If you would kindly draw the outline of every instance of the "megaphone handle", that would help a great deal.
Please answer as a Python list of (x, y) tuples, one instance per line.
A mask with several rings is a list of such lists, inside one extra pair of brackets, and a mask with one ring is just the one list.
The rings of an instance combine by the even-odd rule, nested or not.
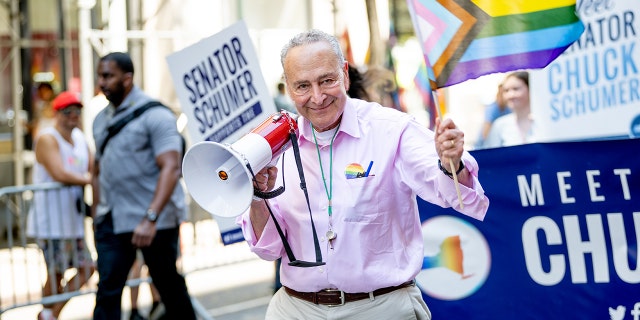
[[(254, 187), (254, 195), (260, 198), (265, 199), (270, 199), (280, 195), (285, 191), (285, 180), (283, 177), (283, 185), (276, 189), (268, 192), (264, 192), (259, 190)], [(253, 171), (249, 162), (248, 163), (247, 161), (246, 166), (250, 173), (252, 177), (252, 180), (255, 181), (255, 174)], [(283, 169), (281, 175), (283, 175), (284, 166), (283, 164)], [(283, 161), (284, 163), (284, 158)]]
[(264, 192), (260, 191), (259, 190), (254, 188), (254, 195), (260, 198), (265, 199), (269, 199), (273, 198), (282, 194), (285, 190), (284, 186), (280, 186), (280, 187), (274, 190), (268, 192)]

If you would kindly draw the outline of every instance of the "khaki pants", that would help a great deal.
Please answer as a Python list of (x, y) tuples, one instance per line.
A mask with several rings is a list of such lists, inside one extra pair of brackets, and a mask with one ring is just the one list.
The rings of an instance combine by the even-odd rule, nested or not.
[(430, 311), (423, 300), (421, 290), (416, 286), (410, 286), (376, 297), (373, 301), (366, 299), (347, 303), (341, 306), (334, 307), (314, 304), (288, 295), (283, 288), (277, 291), (271, 300), (267, 310), (265, 320), (312, 320), (316, 319), (329, 320), (346, 319), (351, 320), (392, 319), (431, 320), (431, 315)]

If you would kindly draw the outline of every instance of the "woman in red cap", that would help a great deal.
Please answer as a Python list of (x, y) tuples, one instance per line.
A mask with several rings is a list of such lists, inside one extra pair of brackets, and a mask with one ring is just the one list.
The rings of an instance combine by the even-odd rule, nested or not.
[[(59, 182), (69, 186), (52, 192), (36, 191), (33, 208), (31, 208), (27, 224), (27, 235), (36, 239), (43, 253), (49, 275), (43, 288), (43, 297), (76, 290), (86, 282), (94, 270), (92, 261), (84, 240), (84, 219), (85, 215), (82, 198), (84, 186), (92, 182), (89, 173), (93, 163), (93, 157), (89, 149), (83, 133), (79, 128), (82, 105), (76, 94), (68, 91), (59, 94), (53, 101), (52, 105), (55, 112), (55, 126), (44, 128), (37, 135), (34, 146), (36, 161), (34, 168), (34, 183)], [(45, 306), (38, 316), (38, 320), (49, 320), (56, 319), (67, 301)], [(62, 283), (63, 275), (70, 268), (78, 268), (75, 278)]]

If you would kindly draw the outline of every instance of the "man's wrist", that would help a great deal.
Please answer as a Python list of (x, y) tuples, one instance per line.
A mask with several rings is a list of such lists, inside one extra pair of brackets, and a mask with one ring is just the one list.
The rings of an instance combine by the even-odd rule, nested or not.
[[(453, 178), (453, 173), (447, 170), (442, 164), (440, 159), (438, 159), (438, 166), (441, 171), (446, 175), (451, 178)], [(461, 158), (458, 169), (455, 173), (457, 176), (465, 168), (464, 163)]]

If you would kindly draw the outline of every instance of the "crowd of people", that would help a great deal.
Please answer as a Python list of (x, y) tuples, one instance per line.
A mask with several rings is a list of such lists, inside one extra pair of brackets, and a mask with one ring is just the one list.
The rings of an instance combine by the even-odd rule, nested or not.
[[(257, 191), (269, 191), (275, 188), (277, 178), (297, 186), (296, 162), (300, 162), (306, 174), (309, 193), (290, 187), (282, 195), (268, 200), (253, 200), (249, 211), (237, 218), (250, 249), (264, 260), (278, 261), (275, 292), (267, 310), (266, 319), (324, 319), (330, 311), (346, 318), (406, 318), (431, 319), (431, 313), (414, 281), (421, 268), (423, 247), (416, 196), (441, 207), (448, 207), (482, 221), (490, 204), (478, 179), (479, 164), (465, 149), (464, 134), (451, 119), (437, 118), (433, 132), (407, 114), (393, 108), (394, 79), (391, 71), (374, 67), (361, 70), (346, 62), (337, 38), (315, 29), (295, 35), (285, 46), (280, 57), (284, 73), (274, 101), (278, 109), (297, 114), (299, 160), (293, 152), (285, 152), (277, 166), (262, 168), (253, 181)], [(165, 319), (196, 319), (185, 280), (177, 269), (179, 226), (186, 219), (185, 194), (179, 183), (183, 148), (174, 113), (133, 83), (134, 65), (128, 54), (116, 51), (100, 58), (97, 69), (97, 84), (109, 103), (91, 123), (96, 152), (90, 151), (81, 131), (82, 104), (75, 93), (63, 92), (51, 101), (54, 123), (46, 128), (43, 110), (34, 145), (36, 159), (34, 183), (56, 181), (73, 186), (54, 212), (35, 206), (30, 216), (30, 236), (35, 237), (53, 271), (43, 288), (44, 295), (71, 290), (85, 282), (95, 269), (99, 277), (93, 319), (121, 319), (123, 290), (130, 275), (137, 276), (144, 262), (153, 281), (153, 310), (162, 303)], [(534, 125), (530, 117), (527, 72), (507, 75), (496, 100), (496, 110), (488, 111), (483, 146), (490, 147), (532, 141)], [(84, 242), (83, 215), (84, 187), (91, 186), (93, 204), (88, 210), (94, 227), (97, 261), (92, 261)], [(61, 282), (61, 276), (69, 266), (69, 256), (82, 257), (77, 281)], [(41, 320), (57, 319), (65, 303), (46, 305), (37, 317)], [(137, 291), (133, 287), (131, 319), (144, 319), (137, 307)], [(67, 219), (77, 222), (63, 226), (55, 223)]]
[[(150, 314), (155, 319), (196, 319), (184, 277), (177, 270), (179, 226), (186, 218), (185, 195), (180, 183), (183, 140), (176, 126), (176, 118), (172, 111), (150, 97), (133, 83), (134, 66), (128, 54), (114, 51), (101, 58), (97, 70), (97, 85), (110, 103), (97, 116), (93, 123), (93, 135), (97, 151), (92, 152), (81, 129), (82, 104), (77, 93), (65, 91), (56, 96), (53, 92), (43, 93), (52, 86), (39, 86), (42, 102), (34, 124), (36, 160), (33, 183), (58, 182), (68, 186), (57, 192), (36, 192), (33, 206), (28, 217), (27, 235), (35, 239), (41, 249), (49, 272), (43, 288), (43, 296), (78, 290), (97, 269), (99, 278), (93, 319), (120, 319), (122, 294), (129, 275), (138, 276), (144, 262), (153, 281), (151, 286), (153, 301)], [(98, 260), (93, 261), (85, 243), (85, 216), (90, 216), (93, 222), (94, 237)], [(38, 316), (38, 320), (55, 320), (59, 315), (67, 301), (44, 305)], [(132, 307), (130, 319), (145, 319), (137, 310), (137, 287), (131, 287)], [(86, 208), (84, 188), (91, 185), (93, 206)], [(77, 268), (75, 278), (64, 280), (64, 273), (70, 268)], [(158, 315), (155, 310), (164, 310)]]

